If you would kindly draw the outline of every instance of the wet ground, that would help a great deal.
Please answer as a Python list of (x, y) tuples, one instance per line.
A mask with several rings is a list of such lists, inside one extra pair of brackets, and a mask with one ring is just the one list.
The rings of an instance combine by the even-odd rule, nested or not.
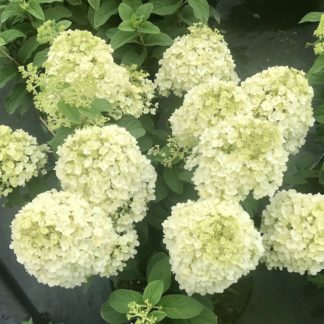
[[(314, 58), (311, 48), (305, 48), (306, 43), (312, 41), (314, 24), (296, 25), (297, 21), (309, 10), (319, 10), (318, 3), (307, 2), (308, 8), (303, 7), (299, 1), (250, 0), (248, 4), (244, 3), (240, 0), (221, 0), (218, 5), (222, 18), (221, 28), (231, 49), (236, 62), (239, 75), (243, 79), (269, 66), (278, 65), (287, 65), (307, 71), (311, 65)], [(317, 324), (324, 323), (324, 292), (311, 285), (304, 277), (282, 271), (268, 271), (261, 266), (255, 271), (251, 292), (251, 297), (248, 301), (244, 313), (236, 323), (241, 324)], [(0, 256), (40, 312), (50, 312), (55, 322), (86, 324), (102, 323), (99, 313), (100, 305), (109, 293), (109, 286), (106, 280), (98, 280), (88, 289), (81, 288), (70, 290), (51, 288), (38, 284), (35, 279), (28, 276), (21, 265), (17, 264), (15, 257), (8, 248), (10, 239), (8, 230), (10, 222), (17, 210), (0, 207)], [(13, 295), (0, 277), (0, 324), (17, 323), (28, 315), (19, 302), (17, 298)], [(6, 115), (3, 108), (3, 102), (0, 102), (0, 122), (16, 128), (22, 127), (36, 136), (42, 133), (37, 127), (35, 116), (29, 114), (22, 119), (13, 119)]]

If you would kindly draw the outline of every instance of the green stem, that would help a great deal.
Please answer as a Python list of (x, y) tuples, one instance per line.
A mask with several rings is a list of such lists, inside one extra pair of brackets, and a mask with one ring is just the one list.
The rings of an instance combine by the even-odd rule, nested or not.
[(140, 42), (140, 43), (143, 47), (145, 52), (145, 58), (147, 55), (147, 51), (143, 36), (143, 35), (142, 33), (138, 33), (139, 38)]
[(1, 53), (6, 57), (13, 62), (18, 66), (22, 65), (16, 60), (8, 53), (5, 51), (3, 47), (1, 47)]

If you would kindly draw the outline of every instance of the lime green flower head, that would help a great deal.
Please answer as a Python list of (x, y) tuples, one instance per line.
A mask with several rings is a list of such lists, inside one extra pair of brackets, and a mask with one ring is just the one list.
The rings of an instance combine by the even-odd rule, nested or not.
[(87, 278), (94, 275), (109, 276), (115, 275), (125, 266), (125, 262), (135, 254), (135, 246), (138, 245), (136, 232), (131, 228), (123, 237), (115, 232), (111, 219), (101, 210), (90, 205), (76, 194), (52, 190), (41, 194), (21, 209), (15, 217), (12, 223), (12, 242), (10, 246), (16, 255), (18, 261), (24, 265), (28, 273), (36, 277), (39, 282), (52, 286), (59, 286), (67, 288), (72, 288), (86, 282)]
[(324, 196), (320, 194), (303, 194), (291, 189), (278, 192), (270, 201), (270, 203), (263, 212), (262, 217), (261, 231), (263, 235), (263, 239), (265, 250), (263, 261), (269, 269), (277, 268), (281, 269), (285, 268), (290, 272), (296, 272), (301, 274), (307, 273), (314, 275), (324, 269)]
[(216, 197), (222, 199), (233, 199), (242, 200), (252, 191), (255, 198), (258, 199), (265, 196), (272, 196), (277, 189), (282, 184), (283, 176), (288, 158), (288, 154), (283, 147), (283, 139), (279, 130), (276, 126), (269, 122), (245, 117), (237, 117), (221, 122), (216, 126), (205, 130), (200, 139), (199, 143), (193, 150), (191, 157), (188, 159), (185, 167), (190, 170), (197, 167), (194, 172), (193, 181), (199, 194), (203, 198)]
[(7, 196), (14, 188), (25, 185), (31, 178), (40, 174), (46, 174), (45, 166), (47, 162), (47, 153), (50, 148), (46, 145), (38, 145), (36, 138), (30, 135), (21, 129), (13, 131), (8, 127), (4, 125), (0, 125), (0, 196)]
[(253, 223), (249, 216), (238, 203), (231, 201), (221, 201), (215, 198), (194, 202), (190, 201), (178, 204), (172, 208), (172, 213), (163, 224), (164, 242), (169, 252), (171, 266), (180, 287), (190, 295), (196, 293), (203, 295), (208, 294), (221, 293), (232, 284), (238, 281), (240, 277), (255, 269), (264, 250), (262, 244), (261, 236), (254, 227)]
[(159, 62), (160, 68), (156, 76), (155, 82), (161, 95), (166, 96), (171, 92), (180, 97), (196, 85), (207, 81), (213, 77), (226, 81), (239, 81), (235, 70), (235, 65), (230, 52), (222, 35), (217, 30), (213, 30), (206, 26), (198, 24), (189, 27), (189, 34), (176, 38), (172, 46), (164, 52), (163, 57)]
[(313, 89), (308, 83), (304, 72), (285, 66), (275, 66), (269, 68), (246, 79), (241, 85), (242, 89), (246, 92), (252, 103), (252, 110), (255, 117), (263, 120), (267, 120), (278, 126), (284, 137), (284, 146), (287, 151), (294, 154), (298, 152), (299, 148), (305, 143), (305, 138), (309, 129), (314, 123), (312, 104), (313, 94)]
[(214, 78), (206, 82), (194, 87), (185, 95), (183, 105), (173, 113), (170, 119), (172, 133), (180, 146), (190, 148), (198, 144), (199, 138), (205, 129), (217, 125), (219, 122), (228, 118), (240, 115), (244, 116), (251, 115), (252, 106), (247, 96), (240, 87), (233, 82), (223, 81)]
[[(139, 118), (142, 114), (154, 112), (151, 102), (154, 95), (154, 86), (145, 73), (139, 72), (135, 74), (134, 69), (127, 69), (114, 63), (112, 55), (113, 51), (110, 45), (106, 44), (104, 40), (92, 35), (89, 31), (69, 30), (60, 33), (54, 40), (49, 50), (47, 60), (43, 65), (44, 73), (36, 73), (32, 67), (28, 67), (27, 70), (21, 69), (23, 77), (27, 79), (27, 90), (33, 90), (35, 106), (47, 116), (47, 124), (50, 129), (54, 130), (62, 126), (71, 127), (71, 121), (59, 110), (59, 105), (63, 103), (72, 109), (77, 109), (84, 118), (82, 124), (104, 125), (111, 117), (120, 118), (124, 115), (132, 115)], [(92, 104), (95, 99), (103, 99), (107, 101), (114, 107), (113, 111), (93, 117), (92, 113), (85, 110), (92, 110)]]
[(143, 219), (147, 209), (147, 203), (155, 198), (154, 192), (156, 177), (155, 171), (149, 160), (142, 154), (135, 139), (126, 129), (113, 125), (102, 127), (93, 126), (78, 130), (67, 138), (63, 145), (58, 148), (58, 159), (56, 167), (56, 172), (64, 190), (79, 194), (93, 205), (100, 207), (113, 218), (117, 228), (130, 225)]

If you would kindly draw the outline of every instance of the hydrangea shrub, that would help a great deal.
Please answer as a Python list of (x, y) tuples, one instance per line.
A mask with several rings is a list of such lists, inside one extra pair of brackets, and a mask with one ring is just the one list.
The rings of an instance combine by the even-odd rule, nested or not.
[[(37, 35), (30, 36), (29, 52), (36, 51), (40, 45), (47, 47), (32, 60), (25, 53), (20, 61), (6, 53), (20, 64), (15, 70), (31, 95), (45, 135), (50, 138), (47, 144), (38, 145), (36, 139), (22, 130), (13, 131), (5, 125), (0, 126), (0, 194), (16, 202), (12, 190), (23, 185), (30, 198), (15, 216), (11, 226), (11, 248), (28, 273), (44, 284), (69, 288), (81, 285), (96, 275), (111, 279), (114, 290), (101, 309), (102, 318), (109, 323), (156, 323), (168, 320), (195, 323), (216, 323), (217, 317), (211, 307), (215, 293), (220, 298), (245, 276), (253, 273), (261, 260), (267, 267), (314, 275), (324, 269), (322, 257), (324, 250), (321, 221), (323, 192), (307, 193), (302, 185), (311, 177), (321, 180), (318, 170), (322, 158), (314, 160), (307, 168), (298, 159), (310, 128), (314, 125), (313, 100), (314, 91), (304, 72), (287, 66), (270, 67), (244, 80), (240, 80), (229, 48), (219, 30), (208, 27), (206, 23), (211, 12), (207, 1), (170, 1), (167, 7), (158, 2), (124, 1), (118, 5), (90, 2), (85, 5), (91, 28), (83, 28), (77, 21), (58, 21), (49, 14), (47, 5), (39, 6), (45, 17), (35, 25)], [(177, 15), (178, 22), (186, 22), (172, 38), (162, 31), (165, 27), (151, 17)], [(54, 181), (34, 193), (28, 181), (47, 171)], [(98, 14), (108, 10), (113, 17), (118, 15), (118, 27), (107, 28), (109, 17), (106, 21)], [(254, 211), (261, 197), (267, 206), (262, 213), (261, 227)], [(183, 10), (190, 10), (192, 20), (184, 19)], [(21, 13), (36, 14), (26, 6)], [(304, 167), (301, 179), (293, 175)], [(315, 33), (321, 39), (320, 26)]]

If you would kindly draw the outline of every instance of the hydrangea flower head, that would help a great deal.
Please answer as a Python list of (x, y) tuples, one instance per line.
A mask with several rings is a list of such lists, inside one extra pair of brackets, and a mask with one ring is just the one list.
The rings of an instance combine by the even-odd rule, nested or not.
[(283, 66), (275, 66), (256, 74), (251, 77), (246, 79), (241, 85), (242, 89), (248, 94), (253, 106), (253, 113), (256, 118), (268, 120), (278, 126), (283, 135), (285, 141), (284, 146), (289, 153), (297, 153), (299, 149), (305, 142), (305, 138), (309, 129), (314, 123), (312, 104), (313, 94), (313, 90), (305, 77), (304, 72), (291, 68)]
[(271, 199), (270, 203), (263, 212), (262, 217), (261, 231), (263, 234), (263, 241), (265, 249), (263, 260), (269, 269), (277, 268), (281, 269), (286, 268), (290, 272), (296, 272), (301, 274), (307, 273), (314, 275), (324, 269), (324, 196), (320, 194), (301, 194), (292, 189), (287, 191), (280, 191)]
[(14, 188), (25, 185), (31, 178), (40, 174), (45, 174), (46, 170), (44, 168), (47, 162), (47, 153), (49, 149), (47, 145), (38, 145), (36, 138), (30, 135), (21, 129), (13, 131), (7, 126), (3, 125), (0, 125), (0, 196), (7, 196)]
[(74, 134), (69, 136), (57, 152), (59, 157), (56, 167), (56, 172), (64, 190), (78, 193), (93, 205), (100, 207), (105, 211), (114, 216), (119, 225), (128, 225), (143, 219), (146, 213), (147, 203), (155, 198), (154, 191), (156, 176), (155, 170), (146, 157), (142, 155), (134, 137), (125, 128), (113, 125), (102, 127), (93, 126), (78, 130)]
[(173, 207), (171, 216), (163, 223), (164, 241), (169, 252), (171, 267), (179, 284), (189, 295), (196, 293), (203, 295), (208, 294), (220, 293), (232, 284), (238, 281), (240, 277), (255, 269), (263, 252), (262, 240), (260, 235), (256, 230), (249, 216), (238, 203), (234, 202), (219, 201), (215, 199), (208, 199), (195, 202), (189, 201), (185, 203), (180, 203)]
[(269, 195), (272, 196), (281, 184), (283, 179), (283, 174), (286, 169), (286, 163), (288, 159), (288, 154), (283, 147), (283, 140), (280, 132), (278, 128), (270, 122), (254, 119), (247, 117), (239, 117), (220, 122), (217, 126), (205, 130), (201, 137), (198, 145), (194, 148), (191, 156), (188, 160), (185, 167), (190, 170), (197, 166), (193, 176), (193, 181), (201, 198), (217, 197), (223, 199), (244, 199), (253, 189), (253, 194), (256, 199)]
[(208, 27), (201, 24), (195, 24), (189, 28), (189, 34), (176, 38), (172, 46), (164, 52), (163, 57), (159, 62), (160, 68), (156, 76), (156, 84), (161, 95), (167, 96), (171, 92), (178, 96), (182, 96), (182, 94), (188, 91), (195, 86), (208, 80), (213, 77), (226, 81), (239, 81), (235, 70), (235, 65), (230, 52), (222, 35), (217, 30), (213, 30)]
[[(57, 192), (53, 190), (41, 194), (21, 209), (12, 222), (12, 240), (11, 247), (16, 255), (18, 261), (24, 265), (28, 273), (36, 277), (39, 282), (52, 286), (59, 286), (70, 288), (81, 285), (90, 275), (103, 274), (115, 275), (123, 266), (120, 256), (125, 251), (125, 247), (129, 249), (128, 258), (134, 255), (134, 247), (123, 246), (123, 241), (114, 230), (112, 222), (100, 208), (94, 208), (85, 201), (75, 194), (64, 192)], [(137, 245), (136, 237), (133, 245)], [(122, 257), (126, 258), (126, 252)]]
[(232, 82), (219, 80), (214, 78), (208, 82), (195, 86), (185, 95), (183, 105), (172, 114), (170, 120), (172, 132), (180, 146), (192, 147), (198, 144), (199, 138), (205, 129), (217, 125), (218, 122), (234, 116), (251, 114), (251, 105), (249, 99), (239, 86)]
[[(89, 31), (69, 30), (60, 33), (54, 40), (49, 50), (47, 59), (43, 66), (44, 72), (40, 73), (32, 66), (27, 66), (28, 69), (20, 68), (23, 76), (27, 81), (27, 89), (33, 93), (36, 108), (43, 112), (47, 115), (47, 123), (50, 129), (54, 130), (62, 126), (71, 127), (71, 121), (57, 108), (63, 103), (71, 109), (78, 109), (83, 117), (83, 124), (93, 124), (102, 125), (112, 117), (117, 119), (124, 115), (131, 115), (138, 117), (145, 113), (155, 111), (151, 104), (155, 87), (145, 73), (140, 72), (136, 73), (114, 63), (112, 55), (113, 51), (110, 45), (106, 44), (104, 40), (92, 35)], [(93, 103), (95, 99), (103, 99), (108, 101), (113, 107), (112, 111), (94, 117), (91, 113)], [(88, 114), (92, 118), (87, 118)]]

